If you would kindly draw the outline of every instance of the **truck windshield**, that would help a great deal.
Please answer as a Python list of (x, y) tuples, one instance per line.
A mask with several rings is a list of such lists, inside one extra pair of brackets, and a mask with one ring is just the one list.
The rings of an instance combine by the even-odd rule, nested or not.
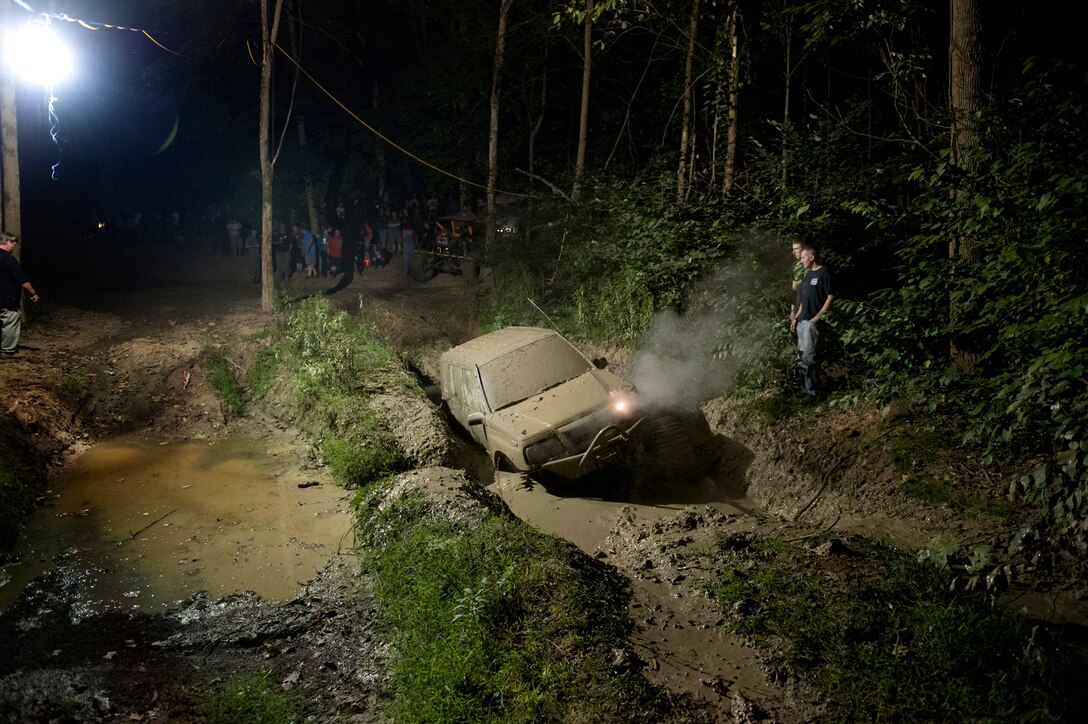
[(539, 340), (511, 352), (479, 367), (484, 389), (490, 408), (495, 411), (524, 400), (531, 396), (581, 375), (593, 367), (564, 337), (555, 336)]

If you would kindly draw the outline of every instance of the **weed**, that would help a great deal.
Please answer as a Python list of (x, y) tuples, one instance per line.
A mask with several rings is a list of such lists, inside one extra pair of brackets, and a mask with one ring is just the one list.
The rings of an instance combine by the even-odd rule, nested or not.
[(208, 724), (285, 724), (299, 720), (294, 703), (290, 697), (272, 687), (268, 681), (269, 671), (265, 671), (259, 677), (235, 679), (225, 684), (207, 699), (205, 706)]
[(205, 351), (205, 363), (208, 369), (210, 385), (221, 401), (233, 416), (240, 416), (244, 410), (246, 401), (245, 393), (238, 381), (232, 363), (217, 350), (209, 347)]
[(328, 437), (321, 444), (322, 454), (337, 479), (346, 487), (361, 487), (381, 478), (389, 473), (404, 468), (404, 459), (392, 444), (379, 437), (351, 440), (339, 437)]
[(87, 383), (85, 378), (72, 375), (65, 375), (62, 379), (60, 385), (60, 392), (63, 397), (72, 401), (77, 401), (81, 399), (87, 390)]
[(763, 543), (747, 553), (733, 552), (710, 591), (726, 610), (741, 600), (754, 611), (733, 621), (730, 628), (770, 647), (776, 641), (781, 662), (809, 677), (830, 704), (829, 719), (838, 721), (1027, 720), (1062, 718), (1075, 695), (1067, 672), (1081, 670), (1061, 650), (1030, 662), (1022, 655), (1034, 637), (1027, 622), (988, 606), (982, 597), (949, 591), (947, 576), (892, 549), (868, 541), (845, 575), (828, 570), (817, 576), (797, 562), (811, 557)]
[(363, 524), (371, 532), (363, 537), (384, 543), (372, 550), (369, 562), (378, 577), (377, 591), (385, 620), (399, 654), (393, 676), (392, 715), (402, 721), (595, 721), (615, 718), (620, 704), (644, 711), (659, 709), (655, 691), (634, 671), (613, 672), (609, 660), (614, 649), (624, 649), (631, 622), (626, 613), (626, 588), (613, 572), (593, 564), (572, 565), (569, 545), (541, 534), (517, 519), (492, 515), (466, 530), (450, 522), (435, 522), (417, 497), (378, 512), (371, 497), (359, 507), (383, 522)]
[(257, 351), (255, 360), (248, 374), (249, 385), (253, 398), (260, 399), (264, 397), (275, 381), (280, 365), (281, 357), (274, 348), (267, 346), (260, 346)]

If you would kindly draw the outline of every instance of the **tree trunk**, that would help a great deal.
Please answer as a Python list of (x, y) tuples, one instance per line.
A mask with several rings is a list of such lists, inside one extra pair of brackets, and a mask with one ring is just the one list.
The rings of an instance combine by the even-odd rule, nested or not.
[(276, 0), (270, 26), (269, 21), (268, 0), (260, 0), (262, 45), (262, 56), (260, 86), (259, 152), (261, 175), (262, 199), (262, 215), (261, 262), (262, 280), (261, 313), (270, 314), (273, 308), (272, 241), (273, 225), (272, 187), (274, 164), (271, 154), (271, 120), (270, 116), (273, 51), (278, 31), (283, 0)]
[[(952, 120), (952, 138), (951, 159), (954, 166), (970, 171), (975, 169), (974, 151), (977, 141), (976, 115), (981, 105), (981, 65), (982, 61), (981, 22), (979, 0), (951, 0), (950, 83), (950, 100)], [(963, 258), (971, 262), (978, 256), (970, 240), (965, 238), (952, 239), (949, 252), (950, 259)]]
[[(0, 145), (2, 145), (2, 214), (0, 214), (0, 229), (21, 237), (21, 205), (15, 80), (13, 71), (7, 63), (0, 63)], [(12, 17), (11, 0), (0, 0), (0, 32), (6, 32)], [(13, 254), (18, 258), (23, 244), (16, 244)]]
[(588, 129), (588, 118), (592, 52), (592, 16), (594, 4), (594, 0), (586, 0), (586, 16), (584, 22), (583, 57), (583, 71), (581, 101), (579, 123), (579, 132), (574, 181), (571, 194), (572, 200), (577, 199), (580, 192), (580, 184), (584, 172)]
[[(950, 53), (950, 107), (952, 118), (951, 164), (967, 172), (973, 171), (977, 165), (973, 154), (977, 141), (976, 114), (981, 105), (981, 68), (982, 58), (980, 0), (950, 0), (951, 22)], [(966, 340), (955, 334), (950, 342), (950, 359), (955, 368), (965, 374), (972, 374), (976, 368), (978, 357)], [(951, 263), (977, 261), (980, 255), (972, 240), (965, 236), (957, 236), (950, 241), (949, 256)], [(956, 321), (960, 314), (953, 303), (950, 311), (954, 330), (958, 325)], [(954, 193), (957, 203), (969, 204), (958, 188)]]
[[(790, 159), (789, 145), (791, 117), (790, 113), (792, 69), (792, 16), (786, 14), (784, 33), (785, 59), (785, 66), (783, 112), (781, 134), (781, 143), (780, 198), (785, 199), (787, 195)], [(784, 204), (780, 204), (780, 210), (784, 208)]]
[(495, 241), (496, 229), (495, 187), (497, 183), (498, 163), (498, 138), (500, 99), (499, 86), (504, 57), (508, 14), (513, 0), (500, 0), (499, 18), (493, 67), (493, 74), (491, 90), (488, 159), (487, 204), (487, 214), (484, 251), (485, 259), (489, 257)]
[(687, 159), (690, 145), (693, 145), (690, 135), (691, 131), (693, 98), (692, 75), (700, 6), (700, 0), (694, 0), (689, 24), (688, 41), (684, 70), (683, 104), (680, 147), (677, 177), (677, 186), (676, 203), (681, 204), (686, 196), (687, 176)]
[(735, 182), (738, 130), (738, 110), (740, 63), (739, 54), (739, 24), (740, 16), (736, 0), (730, 0), (728, 17), (731, 52), (729, 77), (726, 155), (723, 176), (723, 196), (729, 198), (732, 194)]

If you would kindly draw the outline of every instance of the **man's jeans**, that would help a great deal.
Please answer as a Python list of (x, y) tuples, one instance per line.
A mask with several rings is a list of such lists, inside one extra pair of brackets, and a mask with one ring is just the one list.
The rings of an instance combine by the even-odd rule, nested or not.
[(17, 310), (0, 309), (0, 350), (6, 353), (13, 353), (16, 351), (21, 331), (21, 325), (20, 312)]
[(800, 356), (798, 364), (803, 392), (810, 395), (816, 395), (815, 376), (819, 366), (816, 355), (819, 334), (817, 323), (807, 320), (798, 322), (797, 327), (798, 345)]

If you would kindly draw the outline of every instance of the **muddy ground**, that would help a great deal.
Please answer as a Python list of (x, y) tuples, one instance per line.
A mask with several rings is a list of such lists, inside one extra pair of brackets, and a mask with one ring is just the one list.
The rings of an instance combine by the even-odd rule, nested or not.
[[(631, 615), (639, 627), (632, 642), (648, 678), (693, 701), (684, 717), (707, 721), (805, 721), (818, 718), (821, 704), (781, 672), (768, 670), (756, 651), (723, 631), (726, 616), (701, 592), (714, 573), (714, 546), (755, 533), (800, 540), (833, 529), (846, 543), (805, 552), (814, 568), (834, 568), (853, 535), (872, 535), (914, 549), (940, 534), (961, 544), (990, 543), (1000, 550), (1011, 534), (1005, 523), (978, 515), (966, 520), (949, 506), (922, 507), (895, 493), (899, 482), (876, 442), (896, 413), (883, 410), (826, 411), (819, 431), (791, 422), (771, 431), (722, 399), (704, 407), (713, 438), (714, 459), (702, 478), (680, 484), (606, 477), (556, 490), (518, 475), (492, 472), (483, 457), (447, 426), (440, 414), (415, 409), (399, 436), (435, 465), (412, 473), (420, 486), (439, 485), (462, 469), (498, 494), (516, 514), (619, 569), (632, 583)], [(0, 616), (0, 641), (9, 655), (0, 660), (0, 718), (15, 720), (185, 721), (195, 712), (194, 692), (241, 674), (262, 674), (285, 689), (307, 691), (307, 710), (316, 720), (381, 721), (382, 685), (389, 656), (365, 577), (351, 554), (335, 556), (288, 600), (266, 602), (246, 592), (216, 599), (197, 591), (165, 615), (104, 614), (87, 619), (72, 614), (70, 592), (81, 584), (58, 567), (35, 580)], [(207, 344), (236, 350), (242, 337), (260, 344), (259, 289), (249, 282), (248, 259), (214, 256), (204, 250), (151, 245), (141, 252), (85, 249), (63, 255), (35, 281), (43, 300), (24, 333), (22, 352), (1, 362), (4, 454), (46, 470), (45, 484), (72, 459), (104, 440), (135, 432), (160, 441), (216, 441), (244, 423), (306, 455), (307, 433), (265, 411), (234, 421), (211, 391), (199, 359)], [(394, 265), (366, 273), (345, 290), (328, 297), (334, 307), (360, 314), (378, 326), (425, 382), (435, 376), (437, 353), (480, 332), (470, 319), (473, 299), (487, 290), (487, 274), (477, 286), (444, 274), (423, 285), (406, 280)], [(1084, 591), (1043, 590), (1017, 603), (1046, 611), (1052, 620), (1082, 620)], [(963, 478), (992, 495), (1008, 486), (972, 460), (964, 460)], [(294, 276), (284, 288), (294, 299), (323, 292), (331, 282)], [(610, 349), (611, 367), (623, 375), (629, 352)]]

